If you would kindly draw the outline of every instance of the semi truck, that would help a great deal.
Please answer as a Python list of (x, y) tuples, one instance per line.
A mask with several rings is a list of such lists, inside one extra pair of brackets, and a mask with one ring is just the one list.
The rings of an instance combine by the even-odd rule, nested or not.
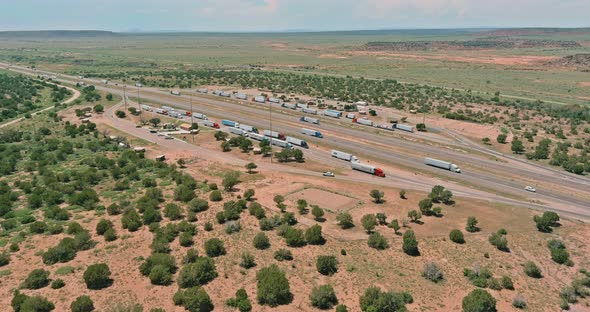
[(170, 94), (178, 96), (179, 96), (182, 94), (178, 91), (176, 90), (172, 90), (171, 89)]
[(343, 152), (336, 150), (332, 150), (331, 152), (331, 156), (339, 159), (354, 162), (358, 162), (358, 158), (355, 156), (351, 154)]
[(304, 112), (305, 113), (317, 115), (317, 111), (316, 109), (304, 108), (303, 107), (302, 112)]
[(213, 128), (218, 129), (220, 128), (219, 124), (212, 121), (206, 120), (204, 122), (203, 120), (203, 125), (209, 127)]
[(301, 128), (300, 131), (303, 134), (319, 138), (323, 138), (323, 136), (321, 133), (321, 132), (314, 130), (305, 128)]
[(425, 164), (428, 165), (439, 168), (452, 171), (452, 172), (461, 173), (461, 169), (456, 165), (449, 162), (444, 161), (431, 158), (425, 158), (424, 161)]
[(230, 120), (222, 119), (221, 123), (226, 126), (233, 127), (237, 127), (238, 123), (234, 121)]
[(141, 105), (141, 109), (145, 111), (153, 111), (152, 107), (151, 107), (147, 105)]
[(300, 118), (300, 121), (305, 122), (313, 123), (314, 124), (318, 124), (320, 123), (319, 119), (310, 117), (308, 117), (304, 116)]
[(272, 103), (278, 103), (276, 104), (280, 103), (280, 99), (278, 98), (277, 98), (271, 97), (273, 98), (269, 98), (268, 101)]
[(327, 109), (329, 110), (326, 110), (322, 113), (326, 116), (336, 118), (340, 118), (342, 116), (342, 112), (336, 111), (337, 110), (333, 110)]
[(208, 120), (208, 119), (207, 115), (202, 114), (200, 113), (192, 112), (192, 116), (196, 118), (204, 120)]
[(308, 104), (304, 103), (297, 103), (296, 106), (297, 108), (306, 109), (308, 108)]
[(167, 111), (172, 111), (175, 110), (171, 107), (167, 106), (162, 106), (162, 110), (163, 109)]
[(241, 129), (233, 127), (230, 127), (229, 130), (230, 133), (235, 134), (241, 136), (248, 136), (248, 133), (245, 131)]
[(414, 127), (410, 125), (404, 124), (395, 124), (395, 128), (401, 130), (409, 132), (414, 132)]
[(283, 102), (282, 107), (291, 109), (295, 110), (297, 108), (296, 104), (286, 103), (284, 103)]
[(357, 116), (353, 113), (348, 113), (347, 115), (346, 113), (346, 118), (351, 119), (355, 119), (356, 117)]
[(264, 130), (263, 133), (263, 135), (268, 137), (280, 139), (280, 140), (284, 140), (285, 138), (286, 137), (282, 134), (278, 132), (268, 130)]
[(356, 118), (352, 120), (354, 121), (353, 122), (360, 124), (369, 126), (373, 126), (373, 122), (370, 120), (363, 118)]
[(271, 138), (271, 144), (283, 148), (291, 149), (292, 147), (291, 143), (290, 143), (286, 141), (274, 138)]
[(161, 108), (157, 108), (156, 107), (155, 112), (159, 114), (166, 115), (168, 114), (167, 110), (165, 110)]
[(230, 97), (231, 95), (231, 93), (226, 91), (223, 91), (219, 93), (219, 96), (224, 97)]
[(258, 133), (258, 129), (255, 127), (249, 125), (241, 124), (236, 124), (236, 127), (245, 131), (249, 132)]
[(185, 116), (191, 116), (191, 112), (186, 111), (184, 110), (176, 109), (176, 113), (177, 112)]
[(208, 93), (208, 89), (204, 88), (200, 88), (196, 90), (198, 91), (197, 92), (205, 94)]
[(236, 93), (235, 96), (235, 98), (245, 100), (247, 100), (247, 96), (248, 98), (247, 94), (243, 93)]
[(308, 143), (307, 145), (306, 141), (292, 137), (287, 136), (286, 139), (287, 142), (291, 144), (305, 148), (309, 148)]
[(268, 138), (263, 135), (256, 133), (250, 133), (248, 137), (254, 140), (260, 141), (267, 140), (268, 142)]
[(385, 174), (382, 169), (371, 165), (363, 164), (359, 162), (351, 162), (351, 167), (353, 170), (357, 170), (363, 172), (369, 173), (379, 177), (385, 177)]
[(266, 97), (264, 96), (256, 96), (252, 99), (256, 102), (261, 103), (266, 103)]

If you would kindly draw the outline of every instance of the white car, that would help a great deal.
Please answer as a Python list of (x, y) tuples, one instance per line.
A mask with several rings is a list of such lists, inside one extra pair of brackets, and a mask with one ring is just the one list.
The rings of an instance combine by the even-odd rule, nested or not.
[(525, 190), (531, 192), (536, 192), (536, 189), (534, 187), (530, 186), (527, 186), (526, 185)]
[(334, 173), (330, 172), (323, 172), (323, 173), (322, 175), (326, 177), (335, 177)]

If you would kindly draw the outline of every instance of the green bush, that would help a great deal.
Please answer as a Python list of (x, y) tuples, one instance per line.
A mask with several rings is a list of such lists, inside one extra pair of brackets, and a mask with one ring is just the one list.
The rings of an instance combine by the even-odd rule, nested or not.
[(252, 267), (256, 266), (256, 264), (254, 256), (247, 252), (244, 252), (243, 254), (242, 252), (240, 266), (246, 269), (252, 268)]
[(132, 208), (127, 208), (124, 212), (121, 220), (123, 228), (128, 230), (131, 232), (137, 231), (141, 226), (142, 222), (140, 217), (136, 210)]
[(530, 261), (524, 264), (524, 271), (527, 276), (534, 278), (543, 278), (541, 270), (534, 262)]
[(292, 300), (293, 297), (290, 291), (289, 281), (286, 277), (284, 272), (279, 269), (276, 265), (271, 265), (271, 266), (263, 268), (257, 272), (257, 299), (259, 304), (264, 305), (268, 305), (272, 307), (275, 307), (279, 305), (289, 304)]
[(110, 220), (102, 219), (97, 223), (96, 228), (96, 233), (99, 235), (104, 235), (106, 231), (113, 228), (114, 227), (113, 223)]
[(174, 296), (174, 301), (176, 305), (182, 305), (187, 311), (192, 312), (209, 312), (214, 310), (214, 306), (208, 294), (203, 288), (199, 287), (192, 287), (185, 290), (179, 290)]
[(487, 291), (480, 289), (475, 289), (463, 298), (462, 305), (463, 312), (496, 312), (496, 300)]
[(338, 214), (337, 219), (338, 224), (342, 229), (346, 229), (354, 227), (353, 219), (351, 215), (348, 213), (343, 212)]
[(274, 258), (278, 261), (283, 261), (287, 260), (288, 261), (293, 260), (293, 257), (291, 251), (287, 249), (278, 249), (274, 254)]
[(65, 282), (61, 279), (56, 279), (58, 280), (54, 280), (51, 284), (51, 288), (54, 289), (59, 289), (65, 286)]
[(214, 202), (218, 202), (222, 200), (223, 200), (223, 198), (221, 192), (218, 190), (213, 190), (209, 195), (209, 200)]
[(181, 207), (173, 203), (170, 203), (165, 206), (164, 211), (164, 216), (170, 219), (171, 220), (178, 220), (182, 219), (182, 211)]
[(186, 264), (181, 270), (178, 277), (177, 281), (180, 288), (188, 288), (207, 284), (218, 276), (215, 265), (213, 259), (206, 257), (199, 257), (192, 263)]
[(248, 312), (252, 310), (251, 302), (250, 301), (245, 290), (242, 288), (236, 292), (236, 294), (235, 298), (228, 299), (226, 302), (227, 305), (231, 307), (237, 308), (241, 312)]
[(504, 276), (501, 278), (501, 282), (502, 288), (510, 290), (514, 290), (514, 287), (512, 279), (508, 276)]
[(20, 304), (19, 311), (24, 312), (49, 312), (55, 309), (55, 307), (53, 303), (49, 301), (45, 298), (40, 296), (35, 296), (31, 297), (28, 297)]
[(216, 257), (220, 256), (225, 255), (226, 252), (223, 241), (217, 238), (214, 238), (207, 240), (204, 245), (205, 250), (206, 254), (210, 257)]
[(293, 247), (300, 247), (305, 245), (306, 243), (304, 237), (303, 231), (302, 230), (289, 227), (286, 232), (285, 232), (283, 237), (284, 237), (286, 242), (288, 246)]
[(108, 266), (104, 263), (97, 264), (89, 265), (83, 275), (84, 280), (86, 284), (89, 289), (102, 289), (107, 287), (111, 285), (112, 281), (110, 277), (111, 273)]
[(105, 241), (110, 242), (115, 240), (118, 238), (116, 232), (114, 228), (109, 228), (111, 229), (106, 230), (104, 234)]
[(31, 233), (40, 234), (44, 233), (47, 229), (47, 224), (44, 222), (40, 221), (36, 221), (32, 223), (31, 223), (29, 227)]
[(48, 285), (49, 283), (49, 278), (50, 272), (42, 269), (36, 269), (32, 271), (31, 271), (27, 277), (23, 282), (21, 286), (22, 288), (31, 289), (39, 289), (44, 287)]
[(325, 239), (322, 234), (322, 228), (320, 225), (316, 224), (308, 228), (305, 232), (305, 240), (311, 245), (322, 245), (325, 243)]
[(338, 262), (335, 256), (318, 256), (317, 260), (316, 261), (316, 268), (319, 273), (323, 275), (327, 275), (330, 276), (336, 273), (338, 270), (337, 265), (338, 267)]
[(364, 312), (371, 312), (375, 311), (384, 312), (389, 312), (406, 311), (405, 304), (413, 302), (413, 299), (409, 293), (383, 292), (380, 288), (372, 286), (366, 289), (363, 295), (359, 298), (361, 310)]
[(343, 304), (339, 304), (336, 308), (336, 312), (348, 312), (348, 308), (344, 305)]
[(270, 242), (267, 236), (264, 232), (260, 232), (254, 237), (253, 242), (254, 247), (261, 250), (268, 249), (270, 246)]
[(7, 265), (10, 263), (10, 255), (7, 253), (0, 253), (0, 267)]
[(156, 266), (161, 266), (171, 273), (175, 273), (177, 269), (176, 262), (173, 256), (165, 253), (153, 253), (141, 264), (139, 269), (142, 275), (149, 276), (152, 270)]
[(72, 303), (70, 307), (72, 312), (90, 312), (95, 310), (93, 303), (93, 301), (88, 296), (84, 295), (83, 296), (77, 297)]
[(418, 243), (415, 236), (414, 232), (411, 230), (407, 230), (403, 235), (403, 243), (402, 248), (405, 253), (412, 256), (416, 256), (420, 255), (418, 248)]
[(207, 201), (199, 198), (194, 198), (189, 202), (188, 203), (188, 210), (194, 212), (201, 212), (205, 211), (209, 209), (209, 205)]
[(367, 243), (369, 247), (381, 250), (387, 249), (389, 246), (386, 239), (378, 232), (374, 232), (369, 235), (369, 237)]
[(186, 203), (190, 201), (194, 198), (196, 197), (196, 196), (193, 189), (192, 189), (188, 186), (184, 184), (181, 184), (176, 187), (174, 191), (174, 199), (178, 201), (180, 201)]
[(60, 262), (64, 263), (69, 261), (75, 258), (77, 249), (76, 248), (76, 241), (72, 238), (66, 237), (60, 241), (56, 247), (49, 248), (42, 256), (43, 263), (49, 265), (54, 264)]
[(464, 244), (465, 242), (463, 233), (459, 230), (457, 229), (455, 229), (451, 231), (449, 235), (450, 240), (458, 244)]
[(173, 277), (172, 273), (170, 272), (169, 268), (163, 265), (154, 265), (149, 273), (149, 277), (151, 284), (156, 285), (169, 285), (172, 283)]
[(330, 309), (339, 302), (334, 291), (333, 287), (330, 285), (321, 285), (323, 286), (314, 287), (311, 292), (310, 296), (311, 306), (324, 310), (326, 309)]

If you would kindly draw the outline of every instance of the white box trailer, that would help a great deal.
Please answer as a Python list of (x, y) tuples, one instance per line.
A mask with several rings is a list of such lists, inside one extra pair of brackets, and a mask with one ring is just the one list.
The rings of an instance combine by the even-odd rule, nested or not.
[(220, 90), (215, 90), (211, 93), (214, 95), (219, 95), (223, 92)]
[(304, 116), (300, 118), (300, 121), (307, 122), (315, 124), (319, 124), (320, 123), (319, 119), (305, 116)]
[(370, 120), (363, 118), (358, 119), (354, 120), (356, 123), (369, 126), (373, 126), (373, 122)]
[(134, 150), (134, 152), (144, 152), (146, 151), (145, 147), (136, 147), (132, 150)]
[(255, 96), (254, 99), (255, 102), (262, 103), (266, 103), (266, 97), (264, 96)]
[(243, 124), (238, 124), (234, 127), (236, 127), (245, 131), (250, 132), (258, 133), (258, 129), (255, 127), (249, 125)]
[(213, 128), (218, 129), (220, 128), (218, 123), (208, 120), (204, 120), (203, 123), (203, 125), (209, 127)]
[(459, 173), (461, 172), (461, 169), (456, 165), (449, 162), (444, 161), (431, 158), (425, 158), (424, 161), (425, 164), (428, 165), (435, 167), (440, 168), (454, 172)]
[(414, 132), (414, 127), (410, 125), (404, 124), (395, 124), (395, 128), (401, 130), (409, 132)]
[(171, 89), (170, 94), (174, 95), (179, 96), (181, 95), (180, 91), (176, 90), (172, 90)]
[(309, 108), (308, 105), (309, 104), (303, 103), (297, 103), (296, 106), (298, 108), (305, 109)]
[(282, 107), (292, 109), (294, 110), (298, 107), (294, 104), (288, 103), (284, 103), (283, 102)]
[(358, 160), (359, 159), (355, 156), (351, 154), (343, 152), (336, 150), (332, 150), (331, 152), (331, 156), (339, 159), (348, 161), (357, 162)]
[(346, 118), (351, 119), (355, 119), (356, 117), (357, 116), (353, 113), (348, 113), (347, 115), (346, 113)]
[(271, 138), (271, 144), (283, 148), (291, 149), (292, 147), (291, 143), (290, 143), (286, 141), (274, 138)]
[(174, 109), (174, 108), (167, 106), (162, 106), (162, 109), (169, 111), (173, 111)]
[(229, 132), (236, 135), (243, 136), (248, 136), (248, 132), (241, 129), (233, 127), (229, 127)]
[(208, 93), (208, 89), (204, 88), (200, 88), (196, 90), (198, 91), (196, 92), (206, 94)]
[(250, 137), (251, 139), (259, 141), (268, 140), (268, 138), (263, 135), (256, 133), (250, 133), (249, 135), (249, 139)]
[(167, 111), (161, 108), (156, 108), (155, 111), (156, 113), (161, 114), (166, 114), (167, 112)]
[(207, 115), (202, 114), (200, 113), (192, 112), (192, 116), (198, 119), (207, 120), (208, 120), (208, 119)]
[(302, 111), (303, 112), (305, 113), (317, 115), (318, 114), (317, 109), (303, 108)]
[(314, 130), (305, 128), (301, 128), (300, 131), (303, 134), (319, 138), (323, 138), (323, 136), (321, 133), (321, 132)]
[(247, 94), (243, 93), (236, 93), (235, 96), (235, 98), (243, 100), (247, 100), (248, 97)]
[(282, 101), (278, 98), (276, 98), (272, 97), (267, 100), (272, 103), (277, 103), (277, 104), (281, 102)]
[(333, 110), (326, 110), (322, 113), (326, 116), (336, 118), (340, 118), (342, 116), (342, 112), (337, 111)]
[(147, 105), (141, 105), (141, 109), (145, 111), (151, 111), (149, 112), (153, 111), (153, 108)]
[(284, 135), (278, 132), (274, 131), (267, 130), (263, 130), (263, 135), (268, 137), (280, 139), (284, 139), (285, 137)]
[(352, 161), (351, 163), (351, 167), (352, 169), (371, 174), (381, 177), (385, 177), (383, 170), (374, 166), (361, 163), (361, 162), (356, 161)]
[(309, 148), (308, 143), (307, 145), (306, 141), (296, 138), (287, 136), (286, 139), (287, 142), (291, 144), (305, 148)]
[(219, 96), (224, 97), (230, 97), (231, 95), (231, 93), (226, 91), (221, 91), (223, 92), (219, 93)]

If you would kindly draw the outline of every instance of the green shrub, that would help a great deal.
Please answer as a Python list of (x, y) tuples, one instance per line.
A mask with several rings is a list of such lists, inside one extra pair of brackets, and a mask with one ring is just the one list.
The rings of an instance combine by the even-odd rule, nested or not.
[(182, 305), (187, 311), (192, 312), (209, 312), (214, 310), (214, 306), (208, 294), (203, 288), (199, 287), (192, 287), (185, 290), (179, 290), (174, 296), (174, 301), (176, 305)]
[(255, 236), (253, 240), (253, 244), (255, 248), (261, 250), (268, 249), (270, 246), (270, 242), (267, 236), (264, 232), (260, 232)]
[(209, 196), (209, 200), (214, 202), (218, 202), (222, 200), (223, 200), (223, 198), (221, 192), (219, 190), (215, 190), (211, 192)]
[(94, 307), (93, 302), (88, 296), (84, 295), (83, 296), (77, 297), (72, 303), (70, 307), (72, 312), (89, 312), (94, 311)]
[(292, 300), (293, 297), (290, 291), (289, 281), (286, 277), (284, 272), (279, 269), (276, 265), (272, 265), (269, 267), (265, 267), (258, 271), (257, 276), (257, 299), (259, 304), (264, 305), (268, 305), (272, 307), (275, 307), (279, 305), (289, 304)]
[(496, 301), (487, 291), (480, 289), (475, 289), (463, 298), (462, 305), (463, 312), (493, 312), (497, 311), (496, 306)]
[(330, 276), (334, 274), (338, 271), (338, 267), (337, 269), (338, 264), (337, 260), (335, 256), (318, 256), (318, 257), (316, 261), (316, 268), (319, 273), (323, 275), (327, 275)]
[(311, 306), (324, 310), (326, 309), (330, 309), (339, 302), (334, 291), (333, 287), (330, 285), (321, 285), (323, 286), (314, 287), (311, 292), (310, 296)]
[(426, 279), (435, 283), (437, 283), (443, 279), (443, 271), (434, 262), (430, 262), (430, 263), (425, 264), (422, 274), (422, 276)]
[(512, 306), (518, 309), (525, 309), (527, 305), (525, 300), (521, 297), (519, 296), (517, 296), (513, 299)]
[(501, 284), (504, 289), (513, 290), (514, 290), (514, 286), (512, 280), (509, 276), (503, 276), (501, 279)]
[(252, 267), (256, 266), (255, 259), (253, 255), (247, 252), (244, 252), (243, 254), (242, 252), (240, 266), (246, 269), (252, 268)]
[(170, 203), (165, 206), (164, 211), (164, 216), (170, 219), (171, 220), (177, 220), (182, 219), (182, 211), (181, 207), (173, 203)]
[(0, 253), (0, 267), (7, 265), (10, 263), (10, 255), (7, 253)]
[(215, 265), (213, 259), (206, 257), (198, 257), (195, 262), (187, 264), (182, 268), (179, 274), (177, 281), (180, 288), (188, 288), (207, 284), (218, 276)]
[(96, 233), (99, 235), (104, 235), (106, 231), (113, 228), (114, 227), (113, 223), (110, 220), (102, 219), (97, 223), (96, 228)]
[(193, 198), (188, 204), (188, 210), (194, 212), (201, 212), (205, 211), (209, 209), (209, 205), (207, 201), (199, 198)]
[(172, 283), (173, 277), (172, 273), (170, 272), (169, 268), (163, 265), (156, 265), (151, 268), (150, 274), (149, 272), (149, 277), (151, 284), (156, 285), (169, 285)]
[(28, 297), (20, 304), (19, 311), (24, 312), (49, 312), (55, 309), (55, 307), (53, 303), (49, 301), (45, 298), (40, 296), (31, 296), (33, 297)]
[(58, 280), (54, 280), (51, 284), (51, 288), (54, 289), (59, 289), (65, 286), (65, 282), (61, 279), (56, 279)]
[(316, 224), (308, 228), (305, 232), (305, 240), (311, 245), (322, 245), (326, 242), (322, 234), (322, 228), (320, 225)]
[(108, 266), (104, 263), (97, 264), (89, 265), (83, 275), (84, 280), (86, 284), (89, 289), (102, 289), (107, 287), (111, 285), (112, 281), (110, 277), (111, 273)]
[(40, 221), (36, 221), (32, 223), (31, 223), (29, 227), (31, 233), (40, 234), (44, 233), (47, 229), (47, 224), (44, 222)]
[(416, 256), (420, 255), (418, 248), (418, 243), (415, 236), (414, 232), (411, 230), (407, 230), (403, 235), (403, 243), (402, 248), (405, 253), (412, 256)]
[(124, 212), (121, 220), (123, 228), (128, 230), (131, 232), (137, 231), (141, 226), (142, 222), (140, 217), (136, 210), (132, 208), (128, 208)]
[(111, 229), (106, 230), (104, 234), (105, 241), (110, 242), (115, 240), (118, 238), (116, 232), (114, 228), (109, 228)]
[(530, 261), (524, 264), (524, 271), (527, 276), (535, 278), (543, 278), (541, 270), (534, 262)]
[(49, 278), (50, 272), (42, 269), (36, 269), (32, 271), (31, 271), (27, 277), (23, 282), (21, 286), (22, 288), (31, 289), (39, 289), (44, 287), (48, 285), (49, 283)]
[(378, 232), (374, 232), (369, 235), (369, 237), (367, 243), (369, 247), (381, 250), (387, 249), (389, 246), (386, 239)]
[(336, 312), (348, 312), (348, 308), (344, 305), (343, 304), (339, 304), (336, 308)]
[(223, 241), (217, 238), (214, 238), (207, 240), (204, 245), (205, 250), (206, 254), (210, 257), (216, 257), (220, 256), (225, 255), (226, 252)]
[(293, 257), (291, 251), (287, 249), (278, 249), (274, 254), (274, 258), (278, 261), (283, 261), (287, 260), (288, 261), (293, 260)]
[(374, 286), (366, 289), (363, 295), (359, 298), (361, 310), (364, 312), (371, 312), (375, 311), (384, 312), (406, 311), (405, 304), (410, 303), (414, 300), (410, 295), (406, 293), (384, 292), (379, 288)]
[(153, 253), (141, 264), (139, 269), (142, 275), (149, 276), (152, 270), (156, 266), (161, 266), (171, 273), (175, 273), (177, 269), (176, 263), (174, 257), (168, 254), (164, 253)]
[(455, 229), (451, 231), (449, 235), (450, 240), (458, 244), (464, 244), (465, 242), (463, 233), (459, 230), (457, 229)]
[(293, 247), (300, 247), (305, 245), (306, 243), (304, 237), (303, 231), (302, 230), (289, 227), (283, 236), (288, 246)]
[(237, 308), (241, 312), (248, 312), (252, 310), (251, 302), (250, 301), (245, 290), (242, 288), (236, 292), (236, 294), (235, 298), (231, 298), (226, 301), (226, 304), (231, 307)]

